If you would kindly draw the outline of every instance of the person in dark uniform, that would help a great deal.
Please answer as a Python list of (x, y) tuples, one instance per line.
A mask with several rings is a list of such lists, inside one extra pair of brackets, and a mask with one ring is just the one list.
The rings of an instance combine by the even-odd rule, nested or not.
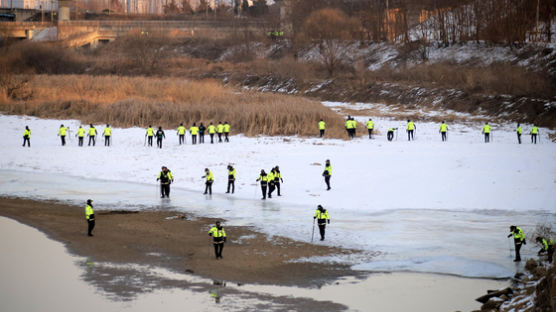
[(158, 176), (157, 181), (160, 181), (161, 198), (165, 197), (169, 198), (170, 190), (170, 184), (174, 181), (172, 172), (165, 166), (162, 166), (161, 171)]
[(327, 186), (327, 190), (329, 190), (331, 189), (330, 184), (330, 180), (332, 171), (332, 167), (330, 163), (330, 160), (327, 159), (325, 163), (325, 169), (322, 175), (324, 178), (325, 182)]
[(226, 193), (230, 193), (230, 186), (231, 188), (231, 193), (233, 194), (235, 190), (235, 183), (236, 173), (235, 169), (232, 165), (228, 165), (227, 170), (228, 168), (228, 182), (227, 189)]
[(93, 201), (90, 199), (88, 199), (87, 202), (85, 209), (85, 213), (86, 219), (88, 226), (88, 236), (93, 236), (92, 231), (94, 229), (95, 225), (95, 219), (93, 207)]
[(163, 137), (165, 140), (165, 134), (161, 127), (159, 127), (156, 133), (157, 143), (157, 147), (161, 149), (162, 147), (162, 143)]
[(266, 194), (268, 182), (268, 178), (266, 173), (263, 168), (260, 173), (260, 175), (256, 181), (260, 181), (261, 188), (262, 194), (263, 195), (262, 200), (265, 200), (266, 198)]
[(328, 213), (326, 209), (322, 208), (324, 207), (320, 205), (318, 205), (317, 209), (315, 212), (314, 217), (317, 221), (320, 233), (321, 239), (319, 240), (323, 241), (325, 238), (325, 233), (326, 223), (330, 224), (330, 218)]
[(223, 259), (222, 255), (222, 251), (224, 246), (224, 244), (226, 241), (226, 233), (224, 229), (219, 221), (215, 221), (215, 226), (210, 229), (208, 233), (208, 235), (213, 237), (213, 242), (215, 253), (216, 259)]
[(518, 262), (521, 261), (520, 254), (520, 250), (522, 245), (526, 244), (525, 236), (521, 228), (513, 225), (510, 228), (511, 233), (507, 236), (510, 237), (513, 235), (514, 239), (515, 251), (515, 257), (514, 262)]
[(202, 122), (201, 122), (198, 128), (199, 128), (199, 144), (204, 144), (204, 139), (206, 127), (204, 126)]

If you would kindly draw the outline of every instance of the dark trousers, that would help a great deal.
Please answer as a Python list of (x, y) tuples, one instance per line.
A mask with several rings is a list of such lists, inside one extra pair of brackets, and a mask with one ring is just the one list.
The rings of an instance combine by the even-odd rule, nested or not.
[(277, 195), (280, 196), (281, 196), (280, 189), (280, 182), (275, 182), (274, 184), (277, 191)]
[(531, 134), (531, 143), (532, 143), (536, 144), (537, 142), (537, 134)]
[(105, 136), (105, 140), (104, 145), (106, 146), (110, 146), (110, 136)]
[(270, 182), (269, 184), (268, 193), (268, 198), (269, 198), (273, 197), (271, 196), (273, 192), (275, 189), (275, 184), (274, 182)]
[(517, 133), (518, 144), (521, 144), (521, 134), (519, 133)]
[(229, 142), (229, 132), (226, 132), (224, 133), (225, 137), (225, 142)]
[(170, 184), (168, 183), (161, 183), (160, 186), (161, 194), (161, 198), (168, 197), (169, 199), (170, 189)]
[(212, 195), (212, 183), (214, 182), (210, 181), (207, 181), (205, 184), (205, 190), (204, 194), (207, 194), (207, 191), (209, 195)]
[(354, 138), (355, 136), (355, 129), (348, 129), (348, 133), (350, 138)]
[(217, 260), (219, 258), (223, 258), (222, 256), (223, 246), (224, 248), (224, 243), (222, 240), (218, 241), (215, 240), (220, 239), (222, 238), (215, 238), (213, 243), (215, 252), (215, 256)]
[(78, 137), (78, 146), (83, 146), (83, 137)]
[(218, 139), (219, 141), (217, 142), (222, 142), (222, 133), (218, 133)]
[(157, 146), (158, 148), (162, 148), (162, 138), (157, 138)]
[[(324, 240), (325, 238), (325, 232), (326, 222), (321, 223), (319, 219), (318, 225), (321, 238), (321, 240)], [(325, 219), (324, 220), (325, 222)]]
[(261, 189), (263, 198), (261, 199), (266, 199), (266, 197), (267, 185), (265, 184), (261, 184)]
[(89, 136), (88, 146), (92, 145), (91, 144), (91, 142), (94, 147), (96, 143), (95, 136)]
[(520, 255), (520, 251), (522, 244), (522, 242), (518, 240), (514, 240), (515, 252), (515, 258), (514, 260), (520, 261), (521, 259)]
[(185, 144), (185, 136), (184, 134), (180, 134), (179, 137), (179, 145), (184, 144)]
[(323, 135), (324, 137), (325, 131), (324, 129), (320, 129), (320, 136), (322, 139)]
[(447, 139), (447, 133), (445, 132), (441, 132), (442, 141), (446, 141)]
[(192, 142), (192, 144), (196, 144), (197, 142), (197, 135), (193, 135), (191, 136)]
[(210, 133), (209, 136), (210, 134), (210, 138), (211, 142), (209, 143), (213, 144), (214, 142), (214, 133)]
[(410, 141), (414, 139), (414, 130), (407, 130), (408, 137), (408, 141)]
[(26, 136), (24, 136), (23, 146), (25, 146), (26, 142), (28, 145), (29, 148), (30, 146), (30, 138)]
[(325, 181), (325, 182), (327, 186), (327, 190), (330, 190), (331, 189), (330, 184), (330, 180), (331, 176), (329, 175), (327, 175), (324, 177)]
[(230, 193), (230, 186), (231, 188), (231, 193), (233, 194), (235, 190), (235, 179), (228, 179), (227, 192), (225, 193)]
[(65, 140), (65, 136), (61, 136), (60, 135), (61, 141), (62, 146), (65, 146), (66, 142)]
[(373, 129), (368, 129), (369, 139), (372, 139), (372, 135)]
[(204, 134), (199, 134), (199, 144), (203, 143), (204, 145)]
[(148, 146), (152, 146), (153, 144), (153, 137), (152, 136), (148, 136)]
[(490, 139), (490, 135), (489, 133), (485, 133), (484, 136), (485, 143), (489, 143)]
[(388, 141), (392, 141), (394, 137), (394, 135), (393, 131), (388, 131), (387, 133), (387, 137)]
[(95, 221), (94, 219), (92, 220), (87, 220), (88, 226), (88, 236), (92, 236), (92, 230), (94, 229), (95, 225)]

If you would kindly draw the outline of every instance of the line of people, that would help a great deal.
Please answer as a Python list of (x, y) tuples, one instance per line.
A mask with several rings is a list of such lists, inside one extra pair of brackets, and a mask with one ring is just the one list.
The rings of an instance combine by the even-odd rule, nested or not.
[[(81, 124), (76, 132), (75, 137), (78, 138), (78, 146), (83, 146), (85, 136), (88, 136), (88, 146), (96, 146), (96, 138), (99, 133), (92, 123), (86, 131)], [(57, 134), (60, 138), (62, 147), (66, 145), (66, 137), (70, 137), (71, 133), (70, 129), (62, 124), (61, 124)], [(108, 147), (111, 145), (112, 129), (108, 123), (103, 130), (102, 135), (104, 138), (104, 145)], [(24, 146), (26, 141), (28, 142), (28, 146), (30, 146), (30, 138), (31, 132), (27, 125), (24, 134)]]
[[(345, 128), (348, 138), (352, 139), (356, 137), (357, 121), (352, 117), (348, 115), (345, 124)], [(406, 130), (408, 141), (414, 140), (417, 129), (416, 124), (408, 118), (406, 126)], [(493, 128), (486, 122), (481, 131), (484, 136), (485, 143), (489, 143), (492, 137)], [(448, 126), (444, 120), (439, 126), (439, 133), (443, 142), (448, 141)], [(540, 134), (539, 129), (535, 124), (530, 128), (531, 142), (533, 144), (537, 144), (537, 139), (538, 137), (540, 142)], [(370, 118), (366, 123), (369, 139), (373, 139), (373, 132), (375, 128), (374, 121)], [(321, 118), (318, 123), (319, 137), (322, 138), (325, 136), (326, 126), (326, 122)], [(392, 127), (387, 130), (387, 140), (390, 141), (394, 140), (394, 133), (396, 133), (396, 140), (398, 127)], [(518, 144), (521, 144), (521, 136), (523, 132), (522, 126), (518, 122), (516, 130)]]
[(281, 183), (283, 183), (283, 179), (280, 171), (279, 166), (275, 166), (275, 167), (271, 169), (269, 173), (267, 174), (264, 169), (261, 169), (259, 177), (256, 179), (256, 183), (260, 181), (262, 196), (261, 200), (265, 200), (267, 197), (267, 188), (268, 190), (268, 198), (272, 198), (272, 193), (277, 189), (277, 196), (281, 196), (280, 187)]

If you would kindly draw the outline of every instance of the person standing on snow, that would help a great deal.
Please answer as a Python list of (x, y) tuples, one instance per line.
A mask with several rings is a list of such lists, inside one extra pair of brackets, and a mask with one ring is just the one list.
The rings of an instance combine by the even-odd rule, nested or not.
[(370, 117), (366, 124), (368, 130), (369, 138), (370, 139), (372, 139), (372, 134), (374, 127), (374, 123)]
[(317, 221), (321, 238), (320, 240), (323, 241), (325, 238), (325, 233), (326, 223), (330, 224), (330, 218), (329, 214), (326, 209), (322, 208), (324, 207), (320, 205), (318, 205), (317, 209), (315, 212), (314, 217)]
[(409, 119), (408, 118), (407, 123), (406, 129), (408, 136), (408, 141), (414, 140), (414, 131), (416, 130), (416, 126), (414, 122)]
[(231, 188), (231, 193), (233, 194), (235, 190), (235, 183), (236, 175), (236, 171), (232, 165), (228, 165), (227, 170), (228, 168), (228, 182), (227, 189), (226, 193), (230, 193), (230, 186)]
[(510, 237), (513, 235), (514, 239), (515, 253), (515, 257), (514, 262), (518, 262), (521, 261), (520, 252), (521, 246), (526, 244), (525, 236), (521, 228), (513, 225), (510, 228), (511, 233), (507, 236)]
[(330, 184), (330, 180), (332, 172), (332, 167), (328, 158), (325, 163), (325, 167), (324, 171), (322, 175), (324, 178), (325, 182), (327, 186), (327, 190), (329, 190), (331, 189)]
[(162, 198), (166, 197), (169, 198), (170, 190), (170, 185), (174, 180), (173, 175), (169, 169), (165, 166), (162, 166), (161, 171), (158, 175), (157, 180), (158, 181), (160, 181), (160, 185), (161, 197)]
[(69, 128), (65, 127), (62, 123), (61, 125), (58, 132), (58, 136), (60, 136), (61, 140), (61, 145), (64, 146), (65, 146), (66, 142), (65, 139), (66, 135), (69, 130)]
[(89, 136), (88, 146), (91, 146), (91, 142), (94, 147), (96, 144), (96, 139), (97, 131), (95, 127), (91, 124), (90, 125), (88, 131), (88, 138)]
[(190, 130), (192, 140), (192, 144), (195, 145), (197, 141), (197, 135), (199, 131), (199, 129), (196, 125), (196, 123), (193, 123), (189, 130)]
[(320, 119), (319, 123), (318, 121), (318, 126), (320, 134), (320, 138), (322, 138), (324, 136), (326, 127), (326, 123), (322, 120), (324, 119)]
[(163, 137), (165, 140), (165, 134), (161, 127), (159, 127), (156, 133), (157, 141), (157, 147), (161, 149), (162, 147), (162, 143)]
[(183, 125), (181, 122), (177, 129), (177, 133), (179, 140), (179, 145), (185, 144), (185, 137), (186, 129)]
[(266, 173), (263, 168), (260, 173), (260, 175), (256, 181), (256, 182), (260, 181), (260, 183), (262, 194), (262, 200), (265, 200), (266, 198), (266, 194), (268, 182), (268, 178)]
[(214, 122), (210, 122), (210, 123), (207, 129), (208, 132), (210, 137), (210, 143), (213, 144), (214, 142), (214, 136), (216, 132), (216, 128), (213, 123)]
[(204, 126), (202, 122), (201, 122), (199, 126), (199, 144), (204, 144), (204, 139), (206, 127)]
[(531, 139), (531, 143), (537, 144), (537, 137), (539, 133), (539, 128), (535, 125), (534, 124), (530, 131)]
[(205, 175), (201, 177), (206, 179), (205, 185), (205, 189), (204, 194), (207, 194), (212, 195), (212, 185), (214, 181), (214, 179), (213, 175), (208, 168), (205, 168)]
[(283, 181), (279, 168), (278, 164), (274, 169), (274, 183), (275, 187), (277, 190), (277, 196), (281, 196), (280, 188), (280, 184), (284, 182)]
[(23, 145), (21, 146), (25, 147), (26, 142), (29, 148), (30, 146), (30, 141), (31, 131), (28, 126), (26, 126), (24, 131), (23, 138)]
[(218, 125), (217, 126), (218, 141), (219, 140), (218, 142), (220, 143), (224, 142), (222, 140), (222, 135), (224, 131), (224, 125), (219, 121)]
[(105, 146), (110, 146), (110, 141), (112, 130), (109, 124), (107, 124), (103, 131), (103, 133), (105, 140)]
[(491, 126), (486, 122), (482, 129), (482, 134), (483, 132), (484, 136), (485, 143), (489, 143), (490, 141), (490, 133), (492, 130)]
[(148, 146), (152, 146), (153, 142), (153, 137), (155, 133), (155, 132), (151, 125), (149, 125), (149, 126), (146, 130), (146, 132), (145, 137), (148, 138)]
[(439, 130), (439, 131), (441, 134), (441, 139), (443, 142), (447, 140), (447, 135), (448, 127), (444, 120), (441, 124)]
[(225, 138), (224, 142), (229, 142), (229, 135), (231, 127), (227, 120), (226, 122), (225, 120), (224, 126), (223, 124), (223, 129)]

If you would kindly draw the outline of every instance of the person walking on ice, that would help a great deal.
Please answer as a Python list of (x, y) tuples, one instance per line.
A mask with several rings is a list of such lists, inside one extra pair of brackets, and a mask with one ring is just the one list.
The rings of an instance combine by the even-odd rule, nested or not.
[(212, 185), (214, 181), (214, 179), (213, 175), (208, 168), (205, 168), (205, 175), (201, 177), (206, 179), (205, 184), (205, 189), (204, 194), (206, 195), (208, 191), (209, 196), (210, 195), (212, 195)]
[(23, 138), (23, 145), (21, 146), (25, 147), (26, 142), (29, 148), (30, 146), (30, 141), (31, 131), (28, 126), (26, 126), (24, 131)]
[(186, 129), (183, 125), (183, 123), (179, 123), (181, 124), (178, 126), (176, 134), (178, 135), (179, 143), (179, 145), (185, 144), (185, 137)]
[(222, 253), (224, 245), (226, 241), (226, 234), (225, 230), (221, 225), (220, 221), (216, 221), (214, 227), (213, 227), (209, 230), (208, 235), (213, 237), (213, 243), (215, 254), (216, 259), (223, 259)]
[(161, 127), (159, 127), (156, 133), (157, 143), (157, 147), (161, 149), (162, 149), (162, 142), (164, 138), (165, 140), (165, 134)]
[(158, 181), (160, 181), (160, 186), (161, 198), (165, 198), (165, 197), (169, 198), (170, 190), (170, 185), (174, 180), (173, 175), (169, 169), (165, 166), (162, 166), (161, 171), (158, 175), (157, 180)]
[(320, 134), (320, 138), (324, 137), (326, 127), (326, 123), (322, 120), (324, 119), (320, 119), (319, 123), (318, 121), (318, 126)]
[(317, 209), (315, 212), (314, 217), (317, 221), (321, 238), (320, 240), (323, 241), (325, 240), (325, 233), (326, 223), (330, 224), (330, 218), (329, 214), (326, 209), (322, 208), (324, 207), (320, 205), (318, 205)]
[(88, 236), (92, 237), (93, 236), (92, 232), (95, 226), (95, 219), (93, 207), (93, 201), (90, 199), (88, 199), (87, 202), (85, 209), (85, 215), (88, 226)]
[(236, 171), (232, 165), (228, 165), (227, 170), (228, 168), (228, 180), (227, 189), (226, 193), (230, 193), (230, 187), (231, 189), (231, 193), (233, 194), (235, 190), (235, 183), (236, 175)]
[(518, 142), (518, 144), (521, 144), (521, 136), (523, 131), (522, 127), (519, 122), (517, 125), (516, 131)]
[(76, 136), (78, 139), (78, 146), (83, 146), (83, 143), (85, 135), (85, 129), (81, 126), (80, 126), (77, 131)]
[(95, 127), (91, 124), (90, 125), (88, 131), (88, 138), (89, 136), (88, 146), (91, 146), (91, 142), (94, 147), (96, 144), (96, 139), (97, 131)]
[(262, 194), (262, 200), (265, 200), (266, 198), (266, 194), (268, 182), (268, 178), (266, 173), (263, 168), (260, 172), (260, 176), (257, 178), (256, 182), (260, 181), (260, 183)]
[(416, 131), (416, 126), (414, 122), (409, 119), (408, 118), (407, 123), (406, 129), (408, 136), (408, 141), (414, 140), (414, 131)]
[(328, 158), (325, 163), (325, 167), (324, 171), (322, 175), (327, 186), (327, 190), (329, 190), (331, 189), (330, 185), (330, 181), (332, 173), (332, 167)]
[(58, 132), (58, 136), (60, 136), (61, 140), (61, 145), (64, 146), (65, 146), (66, 142), (65, 140), (67, 132), (69, 131), (69, 128), (65, 127), (62, 123), (61, 125)]
[(109, 147), (111, 142), (110, 142), (112, 130), (109, 124), (107, 124), (103, 131), (103, 133), (105, 140), (104, 145), (108, 147)]
[(444, 141), (442, 142), (447, 141), (447, 135), (448, 127), (444, 120), (441, 124), (439, 130), (439, 131), (441, 134), (441, 140)]
[(225, 120), (224, 126), (223, 124), (223, 129), (225, 138), (224, 140), (225, 142), (229, 142), (229, 135), (231, 127), (227, 120), (226, 122)]
[(482, 129), (482, 134), (483, 132), (484, 136), (485, 143), (489, 143), (490, 141), (490, 133), (492, 130), (491, 126), (486, 122)]
[(531, 143), (537, 144), (537, 137), (539, 133), (539, 128), (535, 125), (534, 124), (530, 131), (531, 139)]
[(372, 139), (372, 133), (374, 129), (374, 123), (370, 117), (366, 124), (368, 130), (369, 138), (370, 139)]
[(222, 140), (222, 135), (224, 131), (224, 125), (219, 121), (218, 125), (217, 126), (218, 142), (220, 143), (224, 142)]
[(283, 181), (281, 173), (279, 169), (279, 168), (278, 164), (274, 169), (274, 185), (277, 191), (277, 196), (281, 196), (280, 186)]
[(146, 130), (145, 138), (148, 139), (148, 146), (152, 146), (153, 142), (153, 139), (155, 132), (151, 125), (149, 125), (149, 126)]
[(196, 125), (196, 123), (192, 123), (194, 124), (189, 128), (191, 135), (192, 143), (194, 146), (197, 142), (197, 135), (199, 131), (199, 129)]
[(520, 252), (521, 246), (526, 244), (525, 236), (521, 228), (513, 225), (509, 227), (511, 232), (508, 236), (509, 237), (513, 236), (514, 238), (515, 253), (515, 257), (514, 262), (518, 262), (521, 261)]

